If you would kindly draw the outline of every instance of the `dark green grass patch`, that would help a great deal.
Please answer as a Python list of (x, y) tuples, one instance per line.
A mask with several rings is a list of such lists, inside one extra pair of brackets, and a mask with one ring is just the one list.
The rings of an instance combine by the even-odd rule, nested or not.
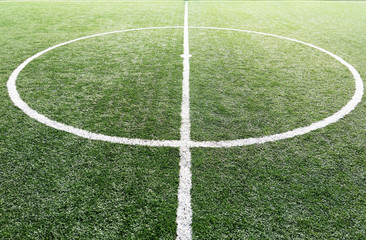
[[(1, 142), (7, 149), (1, 149), (1, 206), (0, 237), (6, 239), (43, 239), (62, 238), (85, 239), (95, 238), (102, 239), (169, 239), (174, 238), (176, 229), (175, 221), (177, 201), (176, 192), (178, 186), (179, 156), (178, 151), (174, 149), (134, 147), (129, 147), (107, 143), (89, 142), (61, 134), (57, 131), (37, 131), (22, 139), (16, 139), (17, 133), (15, 129), (6, 132), (9, 139)], [(27, 130), (24, 134), (31, 133)]]
[[(248, 147), (244, 149), (198, 150), (193, 150), (193, 188), (192, 193), (194, 218), (193, 227), (196, 239), (348, 239), (361, 239), (366, 235), (365, 203), (365, 157), (355, 159), (351, 156), (363, 156), (366, 152), (357, 147), (348, 147), (341, 143), (337, 143), (336, 137), (317, 137), (312, 133), (313, 138), (305, 138), (291, 143), (287, 140), (282, 143)], [(335, 144), (327, 143), (329, 141)]]

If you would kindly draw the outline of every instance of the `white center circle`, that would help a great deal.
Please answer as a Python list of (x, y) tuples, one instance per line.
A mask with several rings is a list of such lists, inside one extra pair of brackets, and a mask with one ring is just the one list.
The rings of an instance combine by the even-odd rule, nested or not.
[(153, 146), (179, 147), (184, 144), (190, 147), (210, 147), (214, 148), (225, 147), (243, 146), (268, 142), (295, 137), (324, 127), (339, 120), (351, 112), (361, 100), (364, 92), (363, 82), (360, 75), (354, 67), (340, 57), (326, 50), (308, 43), (303, 42), (298, 40), (277, 35), (245, 30), (224, 28), (206, 27), (189, 27), (199, 29), (210, 29), (232, 31), (256, 34), (274, 37), (302, 44), (318, 50), (329, 55), (341, 63), (349, 69), (353, 76), (355, 81), (355, 93), (349, 102), (337, 112), (330, 116), (322, 120), (305, 127), (300, 127), (293, 130), (277, 134), (254, 138), (249, 138), (233, 140), (219, 141), (191, 141), (188, 143), (184, 143), (180, 140), (152, 140), (133, 138), (128, 138), (105, 135), (91, 132), (64, 124), (50, 119), (31, 108), (21, 99), (16, 87), (16, 81), (19, 74), (30, 62), (44, 54), (54, 49), (77, 41), (94, 37), (118, 33), (143, 30), (161, 29), (184, 28), (179, 26), (173, 27), (158, 27), (131, 29), (97, 34), (79, 38), (56, 45), (46, 49), (36, 54), (29, 58), (17, 67), (12, 73), (7, 83), (9, 95), (14, 104), (30, 117), (46, 125), (56, 129), (74, 134), (88, 139), (105, 141), (115, 143), (134, 145)]

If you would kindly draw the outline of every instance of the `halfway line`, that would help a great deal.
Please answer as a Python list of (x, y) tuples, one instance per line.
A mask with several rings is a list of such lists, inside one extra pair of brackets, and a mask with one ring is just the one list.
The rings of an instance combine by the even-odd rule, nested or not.
[(191, 197), (190, 193), (192, 185), (191, 180), (192, 176), (191, 171), (190, 131), (191, 131), (190, 114), (189, 87), (189, 76), (190, 72), (189, 59), (191, 56), (189, 53), (188, 7), (188, 3), (186, 0), (185, 4), (184, 27), (184, 52), (181, 56), (183, 59), (183, 73), (182, 92), (181, 115), (181, 124), (180, 133), (181, 137), (180, 156), (180, 167), (179, 180), (178, 199), (177, 220), (176, 218), (177, 226), (177, 240), (192, 240), (192, 232), (191, 228), (192, 218)]

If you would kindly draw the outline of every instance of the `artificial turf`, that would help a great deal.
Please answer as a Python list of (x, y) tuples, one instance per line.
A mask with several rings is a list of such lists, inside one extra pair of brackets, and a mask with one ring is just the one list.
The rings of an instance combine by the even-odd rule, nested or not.
[[(0, 93), (0, 239), (175, 239), (176, 226), (177, 192), (179, 177), (179, 149), (122, 145), (88, 140), (50, 128), (30, 118), (13, 105), (7, 94), (6, 83), (12, 71), (27, 58), (53, 45), (84, 36), (111, 31), (139, 28), (183, 25), (184, 2), (106, 2), (102, 3), (42, 2), (0, 2), (0, 53), (0, 80), (3, 87)], [(192, 179), (193, 239), (366, 239), (366, 140), (365, 105), (362, 101), (354, 111), (336, 123), (305, 135), (272, 143), (223, 149), (192, 148)], [(354, 84), (351, 74), (345, 67), (327, 55), (303, 45), (265, 36), (230, 31), (190, 28), (191, 74), (190, 79), (192, 139), (199, 141), (210, 140), (230, 140), (248, 137), (256, 137), (282, 132), (320, 120), (339, 110), (353, 96)], [(183, 41), (183, 28), (149, 30), (119, 33), (80, 41), (55, 49), (29, 64), (20, 74), (17, 84), (21, 96), (31, 107), (52, 119), (91, 131), (117, 136), (150, 139), (179, 139)], [(189, 25), (197, 27), (217, 27), (250, 30), (281, 35), (316, 45), (337, 54), (355, 67), (365, 80), (366, 68), (364, 57), (366, 50), (366, 4), (325, 2), (225, 2), (221, 3), (189, 1)]]

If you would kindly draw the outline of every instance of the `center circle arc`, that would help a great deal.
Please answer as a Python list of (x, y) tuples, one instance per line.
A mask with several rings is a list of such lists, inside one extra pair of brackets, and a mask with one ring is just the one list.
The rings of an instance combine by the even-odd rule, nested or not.
[[(172, 147), (179, 147), (188, 144), (178, 140), (150, 140), (146, 139), (130, 138), (111, 136), (91, 132), (61, 123), (53, 120), (39, 113), (35, 110), (29, 107), (21, 98), (16, 88), (16, 81), (19, 74), (30, 62), (44, 54), (54, 49), (77, 41), (95, 37), (117, 33), (146, 30), (183, 28), (183, 26), (169, 26), (165, 27), (155, 27), (131, 29), (102, 33), (79, 38), (55, 45), (40, 52), (27, 59), (14, 70), (10, 76), (7, 85), (9, 95), (14, 104), (30, 117), (50, 127), (76, 135), (88, 139), (131, 145)], [(304, 127), (296, 128), (290, 131), (261, 137), (219, 141), (191, 141), (188, 143), (189, 147), (205, 147), (214, 148), (242, 146), (265, 143), (290, 138), (308, 133), (315, 130), (320, 129), (341, 119), (352, 111), (362, 99), (364, 89), (363, 82), (357, 70), (350, 64), (338, 56), (324, 49), (302, 41), (277, 35), (247, 30), (211, 27), (188, 27), (198, 29), (206, 29), (232, 31), (256, 34), (278, 38), (299, 43), (318, 50), (331, 56), (349, 69), (353, 76), (355, 81), (355, 91), (353, 96), (347, 104), (334, 114), (324, 119)]]

